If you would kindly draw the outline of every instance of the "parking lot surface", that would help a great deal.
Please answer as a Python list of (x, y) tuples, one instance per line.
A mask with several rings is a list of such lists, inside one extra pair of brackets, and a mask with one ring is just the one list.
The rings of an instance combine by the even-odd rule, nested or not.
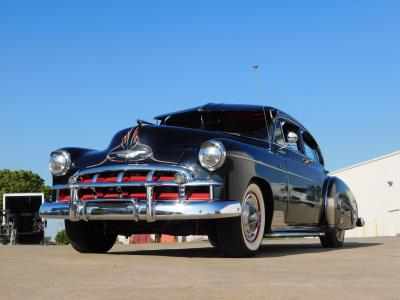
[(391, 238), (380, 238), (348, 239), (343, 249), (328, 250), (321, 248), (318, 239), (265, 240), (259, 255), (253, 258), (239, 259), (223, 257), (206, 242), (178, 244), (115, 245), (109, 254), (79, 254), (69, 246), (0, 246), (0, 299), (163, 299), (167, 298), (180, 299), (386, 299), (400, 299), (400, 237)]

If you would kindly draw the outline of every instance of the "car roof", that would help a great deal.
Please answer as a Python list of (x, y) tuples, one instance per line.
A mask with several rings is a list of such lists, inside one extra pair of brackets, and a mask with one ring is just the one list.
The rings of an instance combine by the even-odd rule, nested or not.
[(262, 108), (272, 109), (276, 110), (276, 109), (259, 105), (236, 104), (226, 104), (222, 103), (218, 104), (214, 103), (209, 103), (204, 105), (195, 107), (188, 109), (174, 112), (160, 115), (155, 117), (154, 119), (159, 120), (165, 119), (166, 118), (170, 116), (177, 115), (194, 112), (198, 112), (221, 111), (233, 111), (254, 112), (261, 111), (264, 109)]
[(168, 117), (176, 115), (197, 112), (222, 111), (233, 111), (254, 112), (263, 111), (263, 109), (273, 111), (286, 118), (289, 119), (306, 129), (300, 122), (288, 114), (280, 110), (270, 106), (255, 105), (243, 104), (236, 104), (214, 103), (207, 103), (207, 104), (183, 110), (165, 114), (160, 115), (155, 117), (154, 119), (159, 120), (163, 120)]

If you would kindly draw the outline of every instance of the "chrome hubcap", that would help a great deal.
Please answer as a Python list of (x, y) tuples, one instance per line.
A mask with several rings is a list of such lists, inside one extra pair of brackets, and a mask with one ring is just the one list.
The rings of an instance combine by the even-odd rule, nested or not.
[(254, 193), (250, 192), (244, 200), (242, 208), (242, 226), (243, 232), (245, 237), (248, 242), (253, 242), (257, 239), (259, 231), (261, 220), (261, 215), (259, 201), (257, 197)]

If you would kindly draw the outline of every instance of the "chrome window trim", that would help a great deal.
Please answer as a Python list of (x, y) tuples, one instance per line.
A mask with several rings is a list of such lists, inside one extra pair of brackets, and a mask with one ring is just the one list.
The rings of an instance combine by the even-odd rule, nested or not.
[[(285, 139), (282, 127), (282, 124), (280, 120), (278, 119), (275, 123), (273, 133), (273, 139), (272, 143), (280, 146), (284, 147), (286, 146)], [(278, 125), (280, 128), (283, 136), (284, 142), (285, 144), (283, 145), (276, 142), (276, 132)]]
[(267, 135), (264, 140), (265, 141), (269, 141), (270, 139), (270, 135), (267, 116), (266, 113), (266, 109), (264, 106), (262, 109), (264, 117), (266, 131)]

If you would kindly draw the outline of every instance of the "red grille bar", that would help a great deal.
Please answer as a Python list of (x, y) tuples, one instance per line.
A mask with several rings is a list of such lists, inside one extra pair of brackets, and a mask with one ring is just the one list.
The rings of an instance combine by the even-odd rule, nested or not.
[(61, 189), (63, 190), (59, 190), (58, 195), (58, 201), (66, 202), (70, 201), (70, 190), (68, 189)]
[[(118, 172), (105, 172), (98, 175), (95, 181), (93, 179), (95, 174), (84, 175), (79, 177), (77, 181), (78, 183), (105, 182), (118, 182)], [(122, 182), (126, 182), (145, 181), (147, 180), (147, 172), (143, 171), (130, 171), (124, 173), (121, 179)], [(155, 172), (152, 177), (152, 181), (167, 181), (174, 182), (174, 172)]]

